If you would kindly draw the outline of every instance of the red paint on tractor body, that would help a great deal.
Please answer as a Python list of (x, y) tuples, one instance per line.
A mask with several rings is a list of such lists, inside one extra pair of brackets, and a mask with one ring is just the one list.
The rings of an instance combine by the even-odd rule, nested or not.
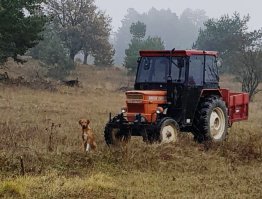
[(235, 122), (248, 119), (249, 105), (249, 97), (248, 93), (232, 92), (231, 92), (227, 89), (223, 89), (223, 87), (220, 91), (222, 95), (222, 97), (225, 102), (228, 109), (229, 123), (231, 126), (233, 122)]
[(172, 51), (166, 50), (162, 50), (164, 51), (140, 51), (140, 56), (143, 57), (156, 57), (167, 56), (167, 57), (171, 55), (172, 53), (172, 56), (184, 56), (201, 55), (207, 55), (218, 56), (218, 52), (214, 51), (210, 51), (192, 50), (176, 50)]

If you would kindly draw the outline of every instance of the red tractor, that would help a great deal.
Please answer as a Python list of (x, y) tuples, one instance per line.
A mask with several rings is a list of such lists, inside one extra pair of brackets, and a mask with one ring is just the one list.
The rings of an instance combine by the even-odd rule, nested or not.
[(172, 50), (170, 51), (140, 51), (140, 55), (135, 83), (134, 90), (126, 92), (126, 107), (121, 109), (121, 113), (112, 118), (111, 113), (109, 121), (106, 125), (104, 134), (107, 145), (116, 145), (122, 142), (127, 142), (133, 136), (142, 136), (145, 142), (154, 143), (154, 142), (167, 143), (176, 141), (178, 137), (178, 132), (191, 132), (194, 136), (195, 140), (199, 142), (208, 141), (221, 142), (226, 138), (228, 131), (228, 127), (231, 127), (234, 122), (248, 119), (248, 111), (249, 97), (247, 93), (234, 93), (224, 88), (220, 88), (217, 61), (217, 52), (211, 51), (189, 50)]

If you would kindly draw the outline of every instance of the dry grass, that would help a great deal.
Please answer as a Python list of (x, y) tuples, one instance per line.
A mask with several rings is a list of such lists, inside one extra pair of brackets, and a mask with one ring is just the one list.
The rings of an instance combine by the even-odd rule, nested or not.
[[(262, 198), (262, 122), (262, 94), (258, 95), (250, 108), (250, 121), (235, 124), (230, 131), (228, 140), (224, 143), (206, 147), (193, 142), (190, 135), (183, 135), (178, 143), (165, 145), (146, 145), (138, 138), (133, 138), (127, 149), (110, 149), (105, 145), (103, 137), (103, 129), (108, 117), (109, 112), (117, 113), (125, 101), (124, 94), (116, 90), (128, 84), (123, 72), (116, 70), (95, 70), (91, 67), (78, 66), (78, 72), (72, 75), (79, 78), (83, 85), (83, 88), (75, 88), (59, 87), (57, 92), (39, 91), (21, 87), (12, 87), (0, 86), (0, 198)], [(77, 121), (83, 117), (88, 117), (96, 134), (99, 148), (97, 152), (86, 154), (82, 153), (80, 129)], [(222, 79), (222, 84), (235, 89), (240, 88), (228, 76)], [(21, 176), (19, 156), (23, 156), (26, 176)], [(51, 130), (52, 123), (62, 125)], [(51, 134), (53, 139), (50, 147), (49, 138)]]

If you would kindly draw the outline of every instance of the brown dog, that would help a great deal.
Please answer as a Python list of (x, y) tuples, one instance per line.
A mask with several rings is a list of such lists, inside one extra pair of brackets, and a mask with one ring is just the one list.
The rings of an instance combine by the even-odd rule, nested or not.
[(94, 133), (93, 132), (89, 125), (90, 123), (90, 121), (86, 119), (82, 119), (78, 121), (80, 122), (79, 123), (82, 128), (82, 136), (84, 147), (84, 149), (87, 153), (90, 149), (95, 150), (97, 146), (97, 145), (95, 141)]

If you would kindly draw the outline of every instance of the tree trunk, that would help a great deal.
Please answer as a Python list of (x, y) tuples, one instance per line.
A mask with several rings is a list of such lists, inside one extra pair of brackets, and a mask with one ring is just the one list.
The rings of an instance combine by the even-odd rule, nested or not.
[(75, 53), (74, 52), (70, 52), (70, 58), (73, 62), (74, 61), (75, 55)]
[(87, 59), (89, 54), (86, 52), (84, 52), (84, 59), (83, 64), (87, 64)]

